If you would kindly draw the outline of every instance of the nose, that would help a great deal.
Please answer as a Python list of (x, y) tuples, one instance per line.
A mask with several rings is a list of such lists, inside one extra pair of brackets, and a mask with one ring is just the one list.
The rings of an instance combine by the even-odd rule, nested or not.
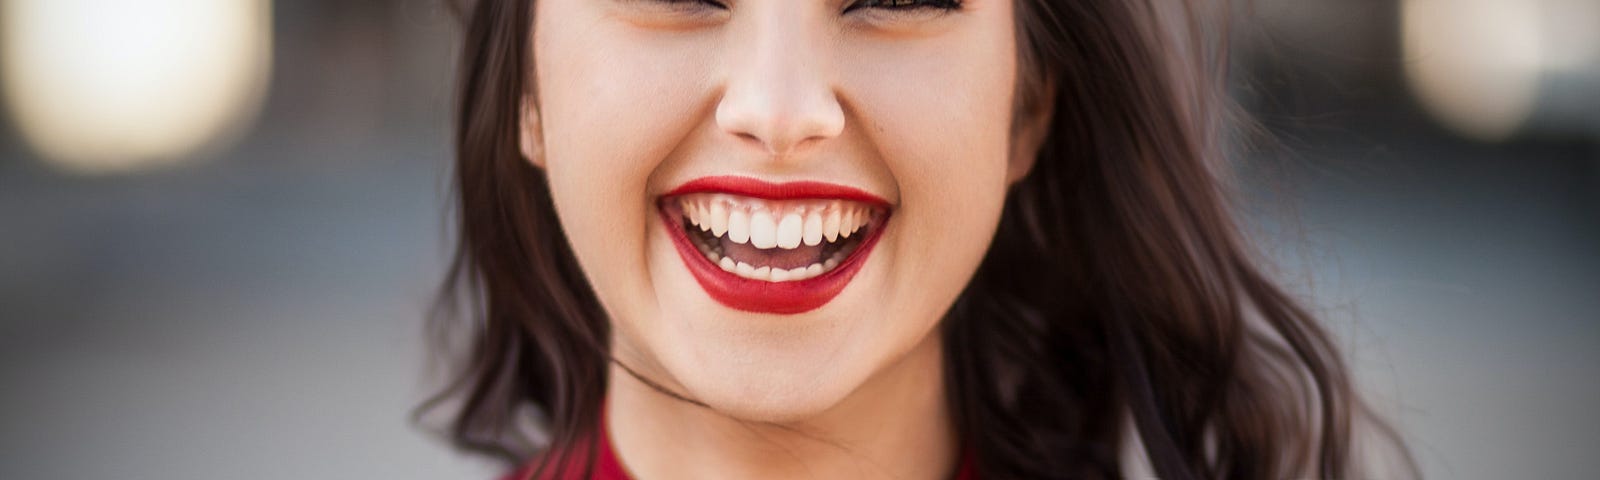
[(840, 135), (845, 123), (843, 110), (835, 93), (823, 37), (799, 20), (805, 16), (785, 15), (763, 15), (764, 19), (748, 23), (740, 39), (732, 41), (736, 53), (730, 59), (724, 92), (716, 111), (716, 120), (722, 130), (764, 150), (767, 154), (780, 157), (787, 156), (808, 145)]

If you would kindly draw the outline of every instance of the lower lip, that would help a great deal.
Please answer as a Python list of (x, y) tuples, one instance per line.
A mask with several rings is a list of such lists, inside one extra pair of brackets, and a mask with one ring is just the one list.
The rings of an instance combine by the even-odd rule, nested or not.
[(708, 259), (689, 240), (680, 222), (675, 221), (664, 209), (660, 209), (661, 216), (680, 256), (688, 269), (700, 285), (713, 299), (730, 308), (748, 312), (778, 314), (795, 314), (807, 312), (821, 307), (840, 294), (862, 267), (884, 230), (888, 219), (887, 214), (854, 251), (832, 270), (816, 277), (799, 281), (771, 282), (744, 278), (723, 270)]

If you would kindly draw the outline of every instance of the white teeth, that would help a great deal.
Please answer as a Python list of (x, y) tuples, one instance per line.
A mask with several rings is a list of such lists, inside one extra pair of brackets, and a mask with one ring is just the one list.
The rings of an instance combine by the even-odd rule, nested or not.
[(723, 195), (686, 197), (679, 202), (686, 221), (717, 238), (726, 238), (740, 244), (749, 244), (761, 249), (781, 248), (786, 249), (822, 245), (825, 241), (831, 243), (857, 235), (871, 220), (874, 211), (868, 206), (841, 201), (788, 201), (768, 203)]
[(751, 233), (748, 214), (743, 209), (735, 208), (730, 214), (728, 218), (728, 238), (738, 244), (743, 244), (750, 240)]
[[(824, 266), (826, 262), (820, 263), (814, 263), (805, 267), (798, 267), (791, 269), (778, 269), (765, 266), (757, 268), (742, 262), (735, 262), (725, 257), (717, 264), (722, 269), (744, 278), (773, 282), (788, 282), (805, 280), (819, 276), (833, 267)], [(830, 259), (833, 265), (837, 265), (838, 259)]]
[(731, 258), (720, 254), (715, 248), (704, 245), (700, 245), (702, 253), (714, 264), (723, 270), (744, 278), (772, 282), (787, 282), (807, 280), (821, 275), (830, 271), (841, 263), (848, 252), (844, 251), (835, 252), (832, 256), (824, 261), (790, 269), (774, 268), (770, 266), (763, 266), (757, 267), (744, 262), (738, 262)]
[(776, 233), (777, 246), (784, 249), (793, 249), (798, 247), (802, 240), (802, 221), (800, 216), (796, 213), (791, 213), (784, 216), (777, 226)]
[(813, 247), (859, 235), (871, 220), (874, 212), (871, 207), (838, 200), (809, 201), (805, 200), (764, 202), (723, 195), (685, 197), (679, 202), (684, 220), (710, 234), (692, 236), (693, 245), (704, 257), (718, 268), (744, 278), (777, 283), (806, 280), (826, 274), (841, 264), (852, 250), (850, 242), (832, 250), (831, 255), (819, 262), (800, 267), (785, 269), (740, 262), (726, 255), (718, 238), (724, 238), (738, 244), (748, 244), (759, 249), (796, 249), (803, 245)]
[(785, 200), (781, 202), (766, 202), (762, 200), (746, 200), (728, 195), (697, 195), (680, 200), (683, 218), (707, 234), (693, 237), (694, 248), (715, 266), (731, 274), (764, 282), (798, 282), (826, 274), (840, 265), (853, 248), (847, 243), (819, 262), (792, 269), (779, 269), (769, 266), (755, 266), (726, 256), (721, 238), (763, 250), (778, 248), (793, 250), (803, 245), (814, 246), (837, 242), (860, 235), (875, 214), (869, 206), (838, 200)]
[(701, 219), (698, 215), (697, 209), (694, 207), (694, 203), (686, 199), (680, 202), (680, 206), (685, 214), (688, 218), (691, 224), (699, 225)]
[(770, 213), (764, 210), (758, 210), (751, 215), (750, 222), (750, 241), (752, 246), (761, 249), (769, 249), (777, 246), (776, 235), (776, 225)]
[(841, 213), (836, 204), (833, 208), (829, 208), (822, 227), (824, 236), (828, 242), (833, 242), (837, 240), (839, 236), (840, 225), (841, 221)]
[(812, 211), (804, 218), (803, 233), (803, 241), (805, 245), (810, 246), (818, 245), (822, 241), (823, 233), (822, 219), (820, 214), (816, 211)]
[(727, 207), (721, 202), (713, 201), (707, 210), (710, 217), (711, 230), (714, 236), (720, 237), (729, 230), (729, 219)]

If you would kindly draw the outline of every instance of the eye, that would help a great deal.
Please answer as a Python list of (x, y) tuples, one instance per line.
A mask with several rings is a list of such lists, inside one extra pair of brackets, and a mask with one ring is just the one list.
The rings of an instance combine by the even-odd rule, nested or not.
[(671, 30), (684, 30), (711, 25), (725, 20), (730, 12), (725, 0), (609, 0), (620, 7), (619, 12), (621, 17), (629, 19), (637, 25), (652, 28), (661, 28)]
[(961, 8), (962, 0), (862, 0), (852, 4), (844, 10), (846, 14), (858, 9), (867, 8), (894, 11), (908, 11), (925, 9), (954, 10)]
[(674, 10), (691, 10), (701, 8), (708, 8), (720, 10), (727, 10), (728, 7), (724, 4), (717, 0), (626, 0), (630, 3), (649, 3), (656, 4), (661, 7)]

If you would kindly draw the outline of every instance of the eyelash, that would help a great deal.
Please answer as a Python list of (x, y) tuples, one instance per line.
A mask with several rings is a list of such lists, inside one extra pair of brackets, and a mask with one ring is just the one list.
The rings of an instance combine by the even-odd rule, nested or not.
[(858, 8), (877, 8), (894, 11), (905, 11), (929, 8), (944, 10), (955, 10), (961, 7), (961, 0), (863, 0), (847, 6), (844, 12), (848, 13)]
[[(955, 10), (960, 9), (962, 5), (962, 0), (860, 0), (845, 8), (844, 13), (849, 13), (860, 8), (877, 8), (890, 11), (908, 11), (924, 9)], [(698, 3), (720, 9), (727, 9), (726, 5), (717, 0), (654, 0), (659, 2), (671, 4), (691, 4)]]

